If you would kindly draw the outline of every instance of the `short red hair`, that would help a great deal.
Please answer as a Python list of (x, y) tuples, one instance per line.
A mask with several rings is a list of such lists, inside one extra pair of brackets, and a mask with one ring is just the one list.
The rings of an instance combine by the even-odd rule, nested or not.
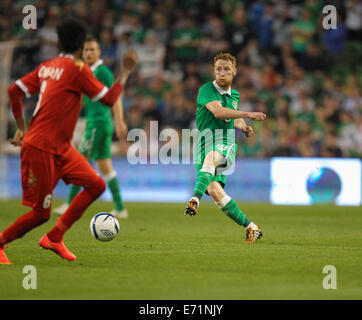
[(223, 60), (230, 61), (235, 68), (236, 68), (237, 63), (237, 59), (232, 55), (229, 53), (218, 53), (214, 58), (214, 64), (219, 60)]

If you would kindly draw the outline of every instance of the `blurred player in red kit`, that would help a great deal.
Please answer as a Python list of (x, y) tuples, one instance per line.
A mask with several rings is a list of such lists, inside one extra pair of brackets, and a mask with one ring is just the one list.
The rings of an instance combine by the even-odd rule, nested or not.
[[(39, 243), (41, 247), (52, 250), (65, 259), (75, 260), (76, 256), (65, 247), (63, 240), (63, 235), (82, 215), (89, 205), (101, 195), (105, 189), (105, 184), (102, 179), (85, 159), (71, 144), (73, 133), (81, 107), (82, 93), (86, 94), (94, 101), (98, 100), (109, 107), (113, 106), (121, 93), (128, 77), (136, 64), (138, 59), (135, 51), (131, 49), (122, 56), (122, 71), (120, 76), (112, 87), (108, 88), (96, 79), (89, 67), (80, 58), (86, 34), (86, 29), (83, 23), (73, 18), (66, 18), (57, 27), (58, 40), (61, 53), (53, 59), (43, 62), (33, 71), (18, 80), (9, 87), (8, 91), (11, 107), (18, 127), (13, 139), (9, 142), (15, 146), (21, 146), (21, 174), (23, 194), (23, 205), (30, 206), (32, 210), (18, 218), (13, 224), (0, 233), (0, 264), (11, 264), (5, 253), (5, 244), (23, 236), (27, 232), (47, 221), (50, 216), (53, 190), (60, 178), (67, 184), (73, 184), (85, 187), (72, 202), (68, 209), (51, 230), (40, 239)], [(22, 109), (22, 99), (24, 95), (28, 97), (39, 92), (39, 97), (27, 132)]]

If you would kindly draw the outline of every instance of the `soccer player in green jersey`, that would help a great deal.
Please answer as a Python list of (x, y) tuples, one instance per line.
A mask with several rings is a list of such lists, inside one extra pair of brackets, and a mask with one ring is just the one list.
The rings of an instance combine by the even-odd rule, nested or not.
[(209, 194), (220, 209), (233, 220), (246, 228), (246, 242), (254, 242), (262, 236), (262, 230), (241, 211), (237, 204), (224, 190), (227, 172), (231, 170), (235, 160), (237, 146), (235, 140), (235, 133), (234, 128), (238, 128), (248, 137), (254, 133), (252, 127), (246, 124), (243, 118), (249, 118), (255, 120), (266, 120), (266, 114), (259, 112), (248, 112), (240, 111), (238, 106), (240, 98), (239, 93), (230, 87), (236, 72), (236, 58), (228, 53), (221, 53), (214, 57), (214, 72), (215, 80), (204, 84), (199, 90), (197, 101), (196, 122), (199, 133), (194, 155), (194, 161), (197, 171), (196, 182), (193, 193), (184, 213), (193, 216), (197, 214), (200, 201), (205, 193)]
[[(85, 132), (81, 140), (78, 148), (81, 154), (85, 156), (89, 161), (95, 160), (98, 167), (111, 192), (115, 207), (110, 213), (119, 218), (128, 218), (128, 211), (124, 208), (116, 172), (112, 166), (111, 155), (111, 145), (114, 128), (113, 126), (111, 109), (103, 105), (98, 101), (93, 102), (89, 97), (85, 95), (84, 100), (86, 119), (87, 122)], [(108, 87), (112, 86), (114, 80), (112, 72), (105, 66), (100, 58), (101, 54), (97, 38), (88, 37), (84, 43), (83, 54), (83, 58), (90, 67), (97, 79)], [(124, 137), (127, 133), (127, 126), (123, 119), (123, 108), (121, 96), (113, 107), (114, 115), (117, 119), (115, 128), (116, 136), (120, 139)], [(58, 214), (63, 214), (69, 206), (71, 202), (79, 192), (81, 187), (72, 184), (68, 197), (67, 202), (53, 211)]]

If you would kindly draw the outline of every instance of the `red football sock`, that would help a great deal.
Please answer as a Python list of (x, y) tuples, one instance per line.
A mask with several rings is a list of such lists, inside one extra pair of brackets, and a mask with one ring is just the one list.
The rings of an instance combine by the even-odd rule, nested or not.
[(96, 183), (89, 187), (85, 187), (72, 201), (69, 207), (56, 224), (47, 234), (50, 241), (57, 242), (61, 241), (63, 235), (72, 225), (75, 222), (82, 216), (84, 212), (94, 200), (95, 200), (105, 191), (106, 185), (100, 176)]
[(45, 222), (49, 219), (50, 213), (49, 209), (41, 213), (33, 210), (18, 218), (15, 222), (1, 233), (0, 234), (0, 246), (1, 246), (25, 235), (29, 231)]

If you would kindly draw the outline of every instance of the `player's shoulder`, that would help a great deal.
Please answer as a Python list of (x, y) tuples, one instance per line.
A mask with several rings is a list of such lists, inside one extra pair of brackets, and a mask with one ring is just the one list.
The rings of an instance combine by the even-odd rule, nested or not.
[(113, 73), (110, 68), (106, 65), (102, 63), (102, 65), (101, 63), (97, 69), (98, 70), (102, 72), (113, 74)]
[(48, 76), (50, 72), (52, 75), (59, 74), (59, 72), (58, 71), (63, 69), (59, 68), (59, 64), (57, 61), (58, 57), (53, 57), (55, 58), (45, 60), (40, 63), (33, 71), (32, 74), (35, 74), (40, 78), (44, 77), (43, 78)]
[(114, 79), (113, 73), (106, 65), (102, 64), (101, 64), (94, 70), (94, 74), (97, 79), (101, 82), (108, 87), (112, 86)]
[(73, 62), (75, 68), (78, 69), (79, 72), (85, 71), (85, 70), (87, 66), (85, 62), (80, 59), (74, 59)]
[(56, 59), (54, 58), (50, 59), (48, 59), (41, 62), (38, 66), (39, 67), (43, 66), (44, 65), (48, 65), (54, 61)]
[(60, 63), (67, 68), (73, 68), (79, 72), (81, 73), (81, 72), (85, 71), (87, 66), (84, 61), (71, 55), (63, 54), (62, 53), (53, 59), (60, 59), (60, 62), (57, 63)]
[(113, 78), (113, 73), (110, 69), (110, 68), (103, 64), (100, 64), (95, 71), (95, 74), (102, 77)]
[(214, 81), (209, 81), (207, 82), (200, 87), (201, 90), (201, 88), (208, 89), (212, 88), (214, 87), (213, 82)]
[(240, 93), (236, 90), (232, 88), (231, 89), (231, 95), (238, 99), (240, 98)]
[(206, 93), (214, 90), (214, 86), (212, 81), (209, 81), (202, 85), (199, 89), (199, 93)]

